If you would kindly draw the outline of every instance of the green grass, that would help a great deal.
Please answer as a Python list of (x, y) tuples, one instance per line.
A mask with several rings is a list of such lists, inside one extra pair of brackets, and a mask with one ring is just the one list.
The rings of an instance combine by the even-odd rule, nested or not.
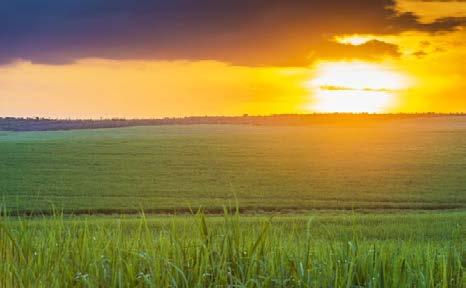
[[(412, 119), (352, 125), (323, 125), (299, 127), (267, 127), (219, 125), (168, 126), (57, 132), (0, 132), (0, 202), (10, 216), (0, 216), (0, 287), (370, 287), (465, 287), (466, 191), (466, 120), (438, 119)], [(221, 216), (188, 215), (166, 216), (71, 216), (83, 212), (110, 214), (121, 212), (188, 212), (204, 206), (206, 212), (223, 212), (223, 207), (236, 206), (251, 213), (243, 216), (228, 214)], [(63, 212), (50, 216), (26, 217), (24, 212), (49, 213), (52, 206)], [(367, 215), (339, 210), (371, 210)]]
[(67, 211), (95, 211), (105, 213), (124, 211), (137, 211), (142, 208), (148, 211), (186, 210), (202, 206), (212, 209), (238, 202), (242, 209), (255, 211), (325, 209), (425, 209), (466, 208), (466, 120), (451, 120), (447, 119), (411, 119), (355, 126), (325, 125), (298, 127), (266, 127), (219, 125), (168, 126), (57, 132), (0, 132), (0, 197), (10, 211), (49, 210), (52, 204)]
[(248, 217), (232, 215), (206, 217), (201, 214), (196, 216), (138, 217), (123, 218), (101, 217), (67, 217), (59, 215), (53, 217), (26, 219), (3, 217), (0, 224), (0, 287), (464, 287), (465, 246), (463, 241), (466, 236), (466, 212), (437, 213), (418, 214), (364, 215), (347, 213), (330, 215), (326, 214), (268, 217)]

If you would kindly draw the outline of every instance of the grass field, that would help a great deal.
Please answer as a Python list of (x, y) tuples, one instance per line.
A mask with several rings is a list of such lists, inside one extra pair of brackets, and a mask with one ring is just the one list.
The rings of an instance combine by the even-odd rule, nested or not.
[[(350, 125), (278, 126), (213, 125), (163, 126), (52, 132), (0, 132), (0, 188), (2, 213), (0, 217), (0, 287), (434, 287), (465, 287), (466, 189), (466, 118), (409, 119)], [(203, 206), (205, 213), (224, 213), (224, 207), (237, 207), (248, 212), (242, 216), (230, 212), (225, 215), (127, 215), (131, 213), (189, 213)], [(118, 215), (71, 216), (82, 212), (98, 214), (125, 213)], [(45, 215), (31, 217), (24, 215), (30, 212)]]
[(466, 212), (403, 213), (388, 215), (362, 215), (340, 212), (336, 214), (323, 213), (319, 214), (269, 217), (259, 216), (240, 217), (236, 215), (214, 216), (185, 216), (113, 218), (109, 217), (70, 217), (60, 216), (29, 219), (3, 218), (0, 225), (0, 287), (463, 287), (466, 283), (464, 279), (466, 223)]
[(122, 211), (130, 212), (142, 209), (161, 212), (175, 210), (184, 211), (201, 206), (220, 210), (223, 205), (235, 205), (236, 198), (241, 209), (259, 211), (322, 209), (464, 209), (466, 205), (466, 119), (444, 117), (440, 119), (408, 119), (361, 125), (321, 125), (300, 127), (208, 125), (143, 127), (59, 132), (0, 132), (0, 194), (9, 211), (50, 210), (52, 204), (67, 211), (90, 211), (107, 213)]

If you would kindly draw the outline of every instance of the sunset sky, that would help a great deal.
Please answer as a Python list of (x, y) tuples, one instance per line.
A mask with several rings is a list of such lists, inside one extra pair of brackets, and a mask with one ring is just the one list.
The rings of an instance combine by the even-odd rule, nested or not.
[(466, 0), (325, 0), (236, 0), (152, 0), (88, 0), (74, 1), (52, 0), (11, 0), (0, 3), (0, 116), (32, 116), (70, 118), (126, 117), (133, 118), (198, 115), (224, 115), (329, 112), (466, 112)]

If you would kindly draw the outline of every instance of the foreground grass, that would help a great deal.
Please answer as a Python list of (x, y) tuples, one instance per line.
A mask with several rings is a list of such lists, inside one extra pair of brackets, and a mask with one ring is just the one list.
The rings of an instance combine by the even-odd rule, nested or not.
[(306, 216), (279, 216), (275, 217), (227, 215), (220, 217), (207, 217), (201, 214), (193, 216), (111, 218), (107, 217), (72, 217), (62, 216), (28, 219), (3, 217), (0, 224), (0, 287), (249, 287), (464, 287), (465, 246), (462, 242), (466, 235), (464, 227), (466, 212), (408, 214), (390, 215), (321, 214)]

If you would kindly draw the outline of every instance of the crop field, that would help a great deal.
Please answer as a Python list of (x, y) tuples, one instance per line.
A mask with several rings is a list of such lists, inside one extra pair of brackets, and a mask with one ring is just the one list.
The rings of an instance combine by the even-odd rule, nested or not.
[(48, 211), (53, 207), (69, 212), (136, 212), (142, 209), (149, 212), (189, 211), (200, 207), (221, 212), (223, 206), (238, 206), (244, 210), (260, 212), (320, 209), (466, 209), (466, 117), (445, 119), (411, 119), (352, 125), (323, 125), (296, 127), (284, 126), (210, 125), (183, 125), (47, 132), (0, 132), (0, 200), (9, 211)]
[(0, 287), (7, 287), (464, 287), (465, 244), (464, 246), (466, 214), (462, 212), (444, 212), (368, 215), (341, 212), (337, 214), (315, 214), (271, 217), (263, 216), (240, 216), (233, 214), (206, 217), (202, 214), (193, 216), (139, 217), (67, 217), (59, 214), (51, 217), (28, 219), (4, 218), (0, 223)]
[(37, 132), (0, 132), (0, 287), (465, 287), (466, 245), (466, 118), (408, 119), (350, 125), (336, 124), (308, 126), (188, 125), (133, 127), (110, 129)]

